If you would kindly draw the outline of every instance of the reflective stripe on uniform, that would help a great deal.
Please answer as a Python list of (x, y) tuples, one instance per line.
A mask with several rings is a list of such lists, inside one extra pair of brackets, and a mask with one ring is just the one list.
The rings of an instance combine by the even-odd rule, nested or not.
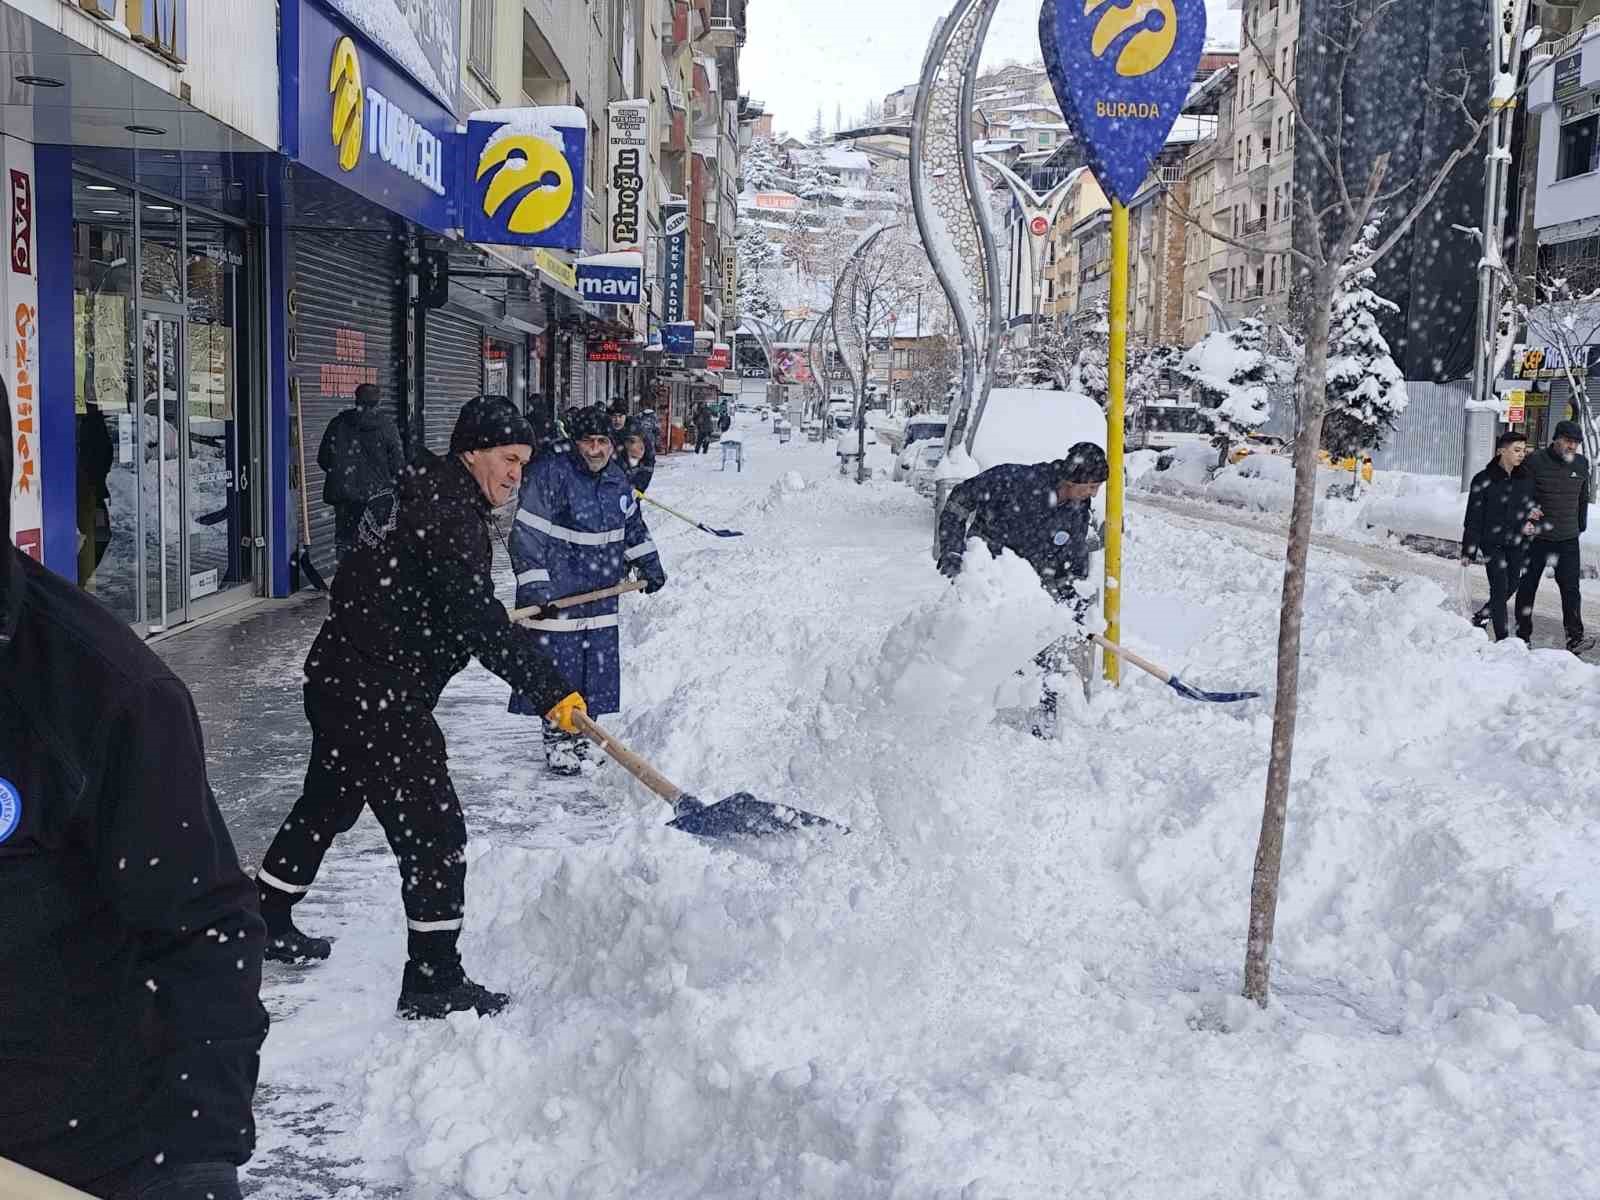
[(522, 571), (516, 575), (516, 582), (520, 585), (539, 583), (549, 583), (551, 579), (548, 569), (535, 569)]
[(658, 552), (652, 540), (647, 540), (639, 544), (625, 550), (624, 558), (630, 561), (638, 559)]
[(516, 519), (521, 523), (535, 530), (567, 542), (580, 545), (599, 546), (620, 542), (625, 539), (625, 530), (621, 529), (593, 533), (575, 530), (557, 525), (542, 517), (520, 509)]
[(293, 895), (300, 895), (309, 891), (309, 885), (294, 885), (283, 881), (272, 875), (264, 868), (258, 868), (256, 877), (259, 882), (263, 882), (280, 891)]
[(582, 618), (537, 620), (532, 619), (521, 622), (525, 627), (540, 631), (562, 633), (594, 630), (617, 627), (620, 619), (616, 613), (610, 615)]
[(432, 921), (420, 921), (408, 919), (407, 923), (408, 929), (418, 932), (439, 932), (460, 930), (463, 925), (463, 918), (457, 918), (452, 920)]

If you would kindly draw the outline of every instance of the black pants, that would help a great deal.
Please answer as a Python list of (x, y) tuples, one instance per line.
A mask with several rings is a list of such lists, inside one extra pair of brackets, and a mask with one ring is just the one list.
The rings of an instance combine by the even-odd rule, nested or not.
[(146, 1161), (134, 1168), (116, 1173), (86, 1186), (91, 1195), (107, 1197), (111, 1200), (241, 1200), (237, 1168), (229, 1162), (156, 1165)]
[(1518, 592), (1527, 559), (1526, 546), (1485, 547), (1485, 567), (1490, 589), (1490, 598), (1486, 610), (1491, 620), (1496, 641), (1503, 641), (1509, 636), (1507, 610), (1507, 604)]
[(1584, 635), (1580, 586), (1580, 557), (1579, 540), (1575, 538), (1563, 541), (1535, 541), (1532, 545), (1517, 594), (1516, 615), (1517, 636), (1526, 641), (1531, 640), (1533, 611), (1543, 573), (1550, 562), (1554, 561), (1556, 581), (1561, 595), (1564, 629), (1569, 642), (1580, 640)]
[(268, 929), (308, 892), (334, 839), (352, 827), (365, 807), (373, 810), (399, 863), (411, 959), (449, 966), (459, 961), (456, 950), (464, 908), (466, 829), (462, 810), (448, 771), (444, 737), (431, 712), (403, 705), (363, 711), (347, 708), (308, 684), (304, 701), (314, 736), (303, 792), (264, 856), (258, 877)]
[(709, 432), (704, 432), (697, 435), (696, 444), (696, 454), (703, 454), (707, 452), (713, 438)]

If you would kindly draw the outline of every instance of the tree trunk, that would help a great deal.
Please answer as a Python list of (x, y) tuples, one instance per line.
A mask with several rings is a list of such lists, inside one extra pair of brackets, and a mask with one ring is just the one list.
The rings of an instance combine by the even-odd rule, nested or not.
[(1317, 484), (1317, 451), (1321, 441), (1326, 393), (1332, 304), (1335, 269), (1328, 268), (1325, 277), (1315, 281), (1305, 355), (1305, 369), (1298, 403), (1300, 427), (1294, 446), (1295, 485), (1285, 569), (1277, 655), (1276, 702), (1262, 826), (1254, 864), (1245, 968), (1244, 996), (1265, 1008), (1270, 994), (1270, 967), (1297, 719), (1299, 673), (1307, 565), (1312, 536)]

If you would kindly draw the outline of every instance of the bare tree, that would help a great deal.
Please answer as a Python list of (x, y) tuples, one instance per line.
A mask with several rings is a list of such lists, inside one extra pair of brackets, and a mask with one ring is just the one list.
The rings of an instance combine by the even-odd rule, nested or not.
[[(1303, 363), (1296, 395), (1298, 426), (1293, 455), (1295, 475), (1277, 648), (1276, 699), (1262, 826), (1254, 862), (1243, 994), (1264, 1007), (1270, 996), (1270, 969), (1298, 711), (1298, 692), (1306, 578), (1317, 486), (1316, 465), (1328, 403), (1330, 329), (1335, 299), (1345, 278), (1365, 272), (1388, 257), (1434, 203), (1451, 174), (1474, 155), (1497, 110), (1475, 108), (1472, 76), (1465, 66), (1445, 82), (1421, 82), (1422, 96), (1456, 118), (1454, 147), (1430, 175), (1391, 187), (1391, 146), (1363, 165), (1347, 142), (1345, 106), (1352, 67), (1394, 41), (1382, 35), (1386, 16), (1404, 0), (1361, 0), (1336, 9), (1348, 33), (1319, 33), (1329, 69), (1331, 109), (1326, 129), (1310, 120), (1292, 81), (1282, 78), (1246, 23), (1241, 28), (1245, 44), (1256, 54), (1272, 87), (1282, 91), (1293, 110), (1295, 135), (1300, 142), (1294, 200), (1299, 228), (1293, 244), (1266, 249), (1215, 229), (1205, 216), (1167, 201), (1178, 215), (1218, 240), (1256, 253), (1288, 253), (1295, 262), (1305, 318)], [(1380, 209), (1389, 212), (1388, 232), (1362, 255), (1352, 254), (1365, 228)], [(1400, 96), (1385, 96), (1384, 104), (1403, 103)]]
[(1529, 341), (1555, 352), (1558, 361), (1552, 365), (1546, 353), (1536, 366), (1543, 371), (1560, 370), (1569, 387), (1572, 407), (1578, 416), (1585, 435), (1586, 453), (1591, 462), (1600, 460), (1600, 433), (1589, 395), (1588, 375), (1591, 347), (1600, 340), (1600, 286), (1580, 293), (1570, 276), (1547, 276), (1534, 281), (1537, 305), (1518, 305), (1519, 315), (1527, 327)]

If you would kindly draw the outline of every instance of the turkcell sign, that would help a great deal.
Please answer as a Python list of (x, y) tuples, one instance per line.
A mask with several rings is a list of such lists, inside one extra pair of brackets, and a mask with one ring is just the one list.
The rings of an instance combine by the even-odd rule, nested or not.
[(675, 202), (662, 205), (661, 220), (663, 243), (663, 321), (669, 324), (681, 321), (685, 314), (689, 216), (686, 202)]
[(283, 85), (282, 144), (284, 154), (382, 207), (434, 232), (447, 233), (459, 226), (456, 201), (460, 146), (454, 114), (416, 84), (355, 28), (310, 0), (282, 4), (281, 69)]
[(1090, 167), (1104, 190), (1122, 204), (1130, 203), (1143, 186), (1156, 155), (1162, 150), (1187, 96), (1204, 45), (1206, 30), (1205, 0), (1045, 0), (1040, 15), (1040, 39), (1045, 65), (1067, 122), (1086, 150)]
[(469, 169), (463, 184), (463, 229), (466, 240), (489, 244), (573, 250), (582, 249), (587, 125), (583, 110), (569, 105), (496, 110), (473, 114), (465, 132), (464, 157)]
[(642, 256), (627, 253), (578, 260), (576, 265), (578, 291), (586, 302), (626, 305), (640, 304), (643, 299), (642, 275), (644, 270)]

